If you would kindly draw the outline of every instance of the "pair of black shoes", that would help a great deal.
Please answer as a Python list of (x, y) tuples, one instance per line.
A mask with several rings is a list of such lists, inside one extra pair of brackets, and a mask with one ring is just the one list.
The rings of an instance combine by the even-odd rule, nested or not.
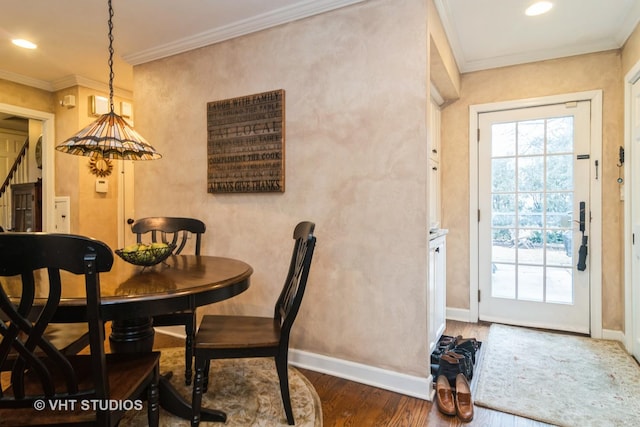
[(476, 360), (476, 354), (481, 344), (474, 338), (470, 338), (443, 336), (440, 340), (437, 347), (433, 352), (431, 356), (432, 371), (436, 378), (440, 376), (446, 377), (451, 386), (455, 386), (456, 378), (458, 374), (462, 374), (470, 381), (473, 376), (474, 365)]

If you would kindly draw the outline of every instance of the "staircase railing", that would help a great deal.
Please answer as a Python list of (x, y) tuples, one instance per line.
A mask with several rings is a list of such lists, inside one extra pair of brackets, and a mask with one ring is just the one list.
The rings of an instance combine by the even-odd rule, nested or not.
[(0, 189), (0, 225), (10, 226), (11, 214), (11, 198), (10, 185), (25, 182), (28, 180), (28, 167), (27, 162), (24, 161), (27, 155), (29, 146), (29, 138), (27, 137), (24, 142), (21, 149), (8, 172), (6, 177)]

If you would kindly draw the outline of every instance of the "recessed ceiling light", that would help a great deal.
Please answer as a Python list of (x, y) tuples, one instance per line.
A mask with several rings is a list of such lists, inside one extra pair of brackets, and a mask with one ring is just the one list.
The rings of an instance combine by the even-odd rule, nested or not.
[(549, 1), (538, 1), (527, 8), (525, 12), (526, 16), (535, 16), (543, 14), (547, 12), (552, 9), (553, 3)]
[(36, 49), (37, 45), (27, 40), (21, 39), (14, 39), (13, 38), (12, 43), (17, 46), (28, 49)]

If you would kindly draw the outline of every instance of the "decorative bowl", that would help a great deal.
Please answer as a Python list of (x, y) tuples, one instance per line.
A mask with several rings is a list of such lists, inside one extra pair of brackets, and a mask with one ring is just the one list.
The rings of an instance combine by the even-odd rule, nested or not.
[(171, 255), (176, 246), (175, 244), (167, 244), (167, 246), (157, 247), (152, 247), (151, 245), (139, 244), (135, 250), (130, 247), (115, 250), (115, 253), (125, 261), (135, 265), (144, 266), (150, 266), (155, 265), (163, 261)]

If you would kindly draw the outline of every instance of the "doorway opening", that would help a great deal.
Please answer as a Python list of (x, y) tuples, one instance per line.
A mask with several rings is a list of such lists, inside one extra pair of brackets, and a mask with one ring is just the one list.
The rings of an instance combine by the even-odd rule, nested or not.
[(42, 137), (41, 147), (42, 175), (42, 231), (55, 231), (55, 179), (54, 156), (54, 145), (55, 137), (54, 133), (55, 125), (55, 119), (54, 114), (7, 104), (0, 103), (0, 113), (5, 113), (16, 117), (20, 117), (25, 119), (38, 121), (42, 123), (42, 127), (41, 131)]

